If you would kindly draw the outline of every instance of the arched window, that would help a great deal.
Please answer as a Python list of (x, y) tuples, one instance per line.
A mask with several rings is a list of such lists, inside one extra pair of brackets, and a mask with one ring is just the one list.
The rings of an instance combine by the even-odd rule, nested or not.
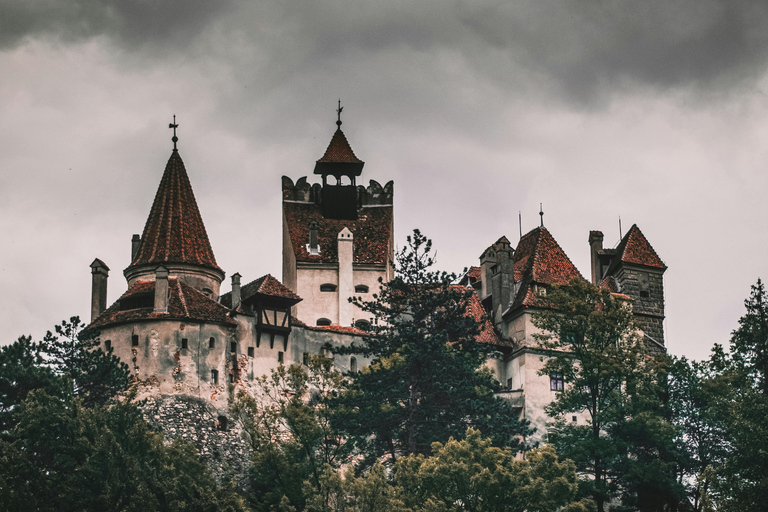
[(331, 324), (331, 320), (326, 318), (321, 318), (317, 320), (316, 325), (319, 326), (330, 326)]
[(353, 355), (350, 359), (350, 372), (355, 373), (357, 372), (357, 361), (355, 357)]
[(369, 291), (369, 287), (365, 285), (356, 285), (355, 288), (355, 293), (368, 293)]
[(360, 320), (355, 321), (355, 327), (362, 330), (370, 330), (371, 326), (370, 322), (362, 319)]
[(320, 291), (323, 292), (335, 292), (337, 288), (336, 284), (327, 283), (326, 284), (322, 284), (320, 287)]

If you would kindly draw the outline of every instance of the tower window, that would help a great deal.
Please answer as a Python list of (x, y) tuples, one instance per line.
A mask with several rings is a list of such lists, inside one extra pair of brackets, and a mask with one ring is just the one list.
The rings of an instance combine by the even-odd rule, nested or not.
[(558, 373), (553, 373), (555, 374), (550, 374), (550, 391), (564, 391), (564, 379), (562, 374)]
[(107, 351), (111, 350), (111, 340), (107, 340), (104, 342), (105, 346), (105, 350)]
[(320, 291), (323, 292), (334, 292), (337, 290), (337, 286), (335, 284), (329, 283), (325, 283), (320, 286)]
[(211, 383), (214, 384), (218, 384), (218, 370), (214, 369), (212, 369), (211, 372)]
[(365, 285), (356, 285), (355, 288), (355, 293), (368, 293), (369, 291), (369, 287)]
[(512, 378), (508, 378), (507, 381), (507, 387), (510, 391), (512, 388), (512, 384), (513, 380)]
[(235, 377), (234, 373), (230, 373), (229, 376), (229, 381), (230, 383), (234, 383), (235, 379)]
[(316, 325), (319, 326), (329, 326), (331, 325), (331, 321), (329, 319), (325, 318), (321, 318), (317, 320)]
[(350, 358), (350, 370), (352, 373), (356, 373), (357, 371), (357, 361), (355, 357), (354, 356)]
[(359, 329), (362, 330), (366, 330), (364, 331), (370, 330), (371, 326), (370, 322), (366, 320), (357, 320), (354, 325)]
[(186, 338), (182, 338), (181, 341), (181, 348), (184, 349), (188, 349), (188, 339)]
[(211, 349), (215, 347), (215, 339), (214, 337), (210, 337), (209, 340), (209, 348), (211, 348)]
[(650, 295), (648, 290), (641, 290), (640, 293), (640, 297), (643, 298), (648, 298), (649, 296)]
[(237, 343), (235, 342), (231, 342), (230, 347), (230, 351), (234, 353), (235, 352), (237, 351)]
[(139, 336), (134, 334), (133, 336), (132, 334), (131, 343), (134, 348), (135, 347), (139, 345)]
[(309, 359), (309, 353), (304, 351), (302, 359), (302, 363), (305, 365), (308, 365)]
[(248, 347), (248, 356), (250, 357), (254, 357), (254, 347)]
[(280, 351), (278, 353), (278, 362), (281, 362), (281, 364), (284, 360), (284, 352)]
[(228, 423), (227, 417), (225, 416), (218, 416), (217, 421), (217, 430), (222, 431), (227, 431)]

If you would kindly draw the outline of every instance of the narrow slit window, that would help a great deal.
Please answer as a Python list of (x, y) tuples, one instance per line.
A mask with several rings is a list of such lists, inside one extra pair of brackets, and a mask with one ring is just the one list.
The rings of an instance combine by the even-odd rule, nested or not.
[(111, 350), (112, 345), (111, 344), (111, 340), (106, 340), (105, 343), (105, 350), (107, 351)]
[(278, 362), (281, 362), (281, 364), (284, 360), (284, 352), (280, 351), (278, 353)]
[(133, 336), (132, 334), (131, 343), (134, 348), (135, 347), (139, 345), (139, 336), (134, 334)]
[(186, 350), (187, 348), (188, 350), (188, 339), (186, 338), (182, 338), (181, 341), (181, 348)]
[(230, 349), (231, 352), (236, 352), (237, 350), (237, 343), (235, 342), (231, 342)]
[(305, 365), (308, 365), (309, 361), (309, 353), (304, 351), (302, 359), (302, 363)]
[(218, 384), (218, 370), (212, 369), (211, 372), (211, 383), (214, 384)]
[(353, 355), (350, 359), (350, 372), (355, 373), (357, 372), (357, 361), (355, 357)]
[(248, 356), (250, 357), (254, 357), (254, 347), (248, 347)]
[(209, 348), (211, 348), (211, 349), (215, 347), (215, 339), (214, 337), (210, 337), (209, 340)]

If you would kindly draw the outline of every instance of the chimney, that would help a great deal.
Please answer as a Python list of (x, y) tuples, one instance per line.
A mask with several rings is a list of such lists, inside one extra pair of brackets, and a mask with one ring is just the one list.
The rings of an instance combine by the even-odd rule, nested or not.
[(238, 273), (236, 273), (231, 276), (232, 286), (231, 298), (232, 300), (231, 305), (233, 309), (237, 307), (241, 301), (241, 275)]
[(169, 293), (168, 270), (162, 265), (155, 270), (156, 275), (154, 305), (154, 312), (168, 312)]
[(139, 249), (141, 241), (141, 239), (140, 235), (136, 234), (135, 233), (132, 237), (131, 243), (132, 247), (131, 257), (131, 261), (132, 263), (135, 259)]
[(311, 221), (309, 227), (309, 243), (307, 248), (310, 255), (316, 255), (320, 253), (320, 250), (318, 240), (318, 223), (315, 221)]
[(92, 294), (91, 317), (91, 323), (106, 309), (108, 272), (109, 268), (102, 261), (96, 258), (90, 266), (92, 269)]
[(499, 297), (499, 304), (501, 308), (499, 312), (499, 320), (503, 313), (509, 306), (511, 302), (514, 289), (513, 249), (511, 248), (509, 240), (504, 236), (497, 241), (495, 245), (498, 257), (499, 287), (500, 294)]
[(603, 242), (604, 236), (601, 231), (590, 231), (588, 242), (590, 246), (591, 264), (591, 279), (593, 284), (597, 285), (602, 278), (602, 267), (598, 252), (603, 250)]
[(353, 234), (346, 226), (338, 233), (338, 297), (339, 325), (346, 326), (353, 325), (354, 319), (354, 311), (353, 306), (348, 299), (353, 296), (354, 289), (353, 276)]
[(492, 281), (493, 269), (496, 264), (496, 257), (492, 246), (484, 251), (480, 258), (480, 265), (481, 269), (480, 274), (481, 285), (480, 296), (481, 300), (492, 294)]

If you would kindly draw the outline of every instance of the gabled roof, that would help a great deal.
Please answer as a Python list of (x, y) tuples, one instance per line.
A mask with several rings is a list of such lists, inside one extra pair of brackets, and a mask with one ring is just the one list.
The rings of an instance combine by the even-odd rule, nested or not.
[(667, 267), (657, 254), (635, 223), (627, 233), (616, 248), (616, 253), (607, 272), (609, 275), (621, 263), (633, 264), (665, 270)]
[[(391, 205), (359, 208), (357, 220), (328, 219), (323, 216), (321, 206), (311, 203), (283, 202), (283, 213), (295, 257), (297, 262), (337, 263), (338, 259), (337, 248), (339, 232), (346, 226), (353, 234), (354, 263), (365, 264), (385, 264), (388, 259), (393, 226), (393, 211)], [(318, 241), (320, 248), (319, 254), (310, 254), (307, 248), (309, 241), (309, 227), (312, 220), (318, 223)]]
[[(241, 302), (244, 302), (251, 298), (270, 297), (282, 299), (293, 304), (302, 300), (301, 298), (286, 287), (275, 278), (269, 274), (267, 274), (241, 287)], [(221, 296), (220, 303), (229, 308), (233, 307), (232, 303), (231, 291)]]
[(174, 150), (169, 158), (146, 223), (138, 250), (129, 268), (146, 264), (179, 263), (199, 265), (219, 270), (194, 195), (184, 164), (178, 152)]
[[(86, 329), (96, 329), (110, 325), (147, 320), (158, 320), (171, 319), (188, 320), (229, 325), (236, 325), (235, 321), (230, 317), (228, 309), (214, 300), (209, 298), (199, 291), (175, 278), (170, 278), (169, 283), (169, 300), (167, 312), (154, 312), (153, 304), (155, 288), (155, 281), (140, 281), (135, 283), (112, 305), (108, 308), (89, 325)], [(121, 304), (131, 301), (135, 304), (144, 297), (148, 306), (129, 309), (122, 309)]]
[[(502, 345), (499, 337), (492, 323), (488, 317), (487, 312), (483, 306), (476, 292), (474, 292), (469, 296), (466, 307), (467, 315), (471, 316), (477, 321), (480, 332), (476, 337), (476, 341), (483, 343), (488, 343), (496, 345)], [(453, 285), (458, 289), (467, 290), (467, 287), (460, 285)]]
[(565, 286), (573, 278), (584, 278), (546, 228), (539, 226), (522, 237), (519, 242), (513, 258), (515, 283), (521, 283), (510, 309), (515, 309), (521, 306), (532, 306), (537, 302), (533, 287), (537, 284), (548, 285), (556, 284)]

